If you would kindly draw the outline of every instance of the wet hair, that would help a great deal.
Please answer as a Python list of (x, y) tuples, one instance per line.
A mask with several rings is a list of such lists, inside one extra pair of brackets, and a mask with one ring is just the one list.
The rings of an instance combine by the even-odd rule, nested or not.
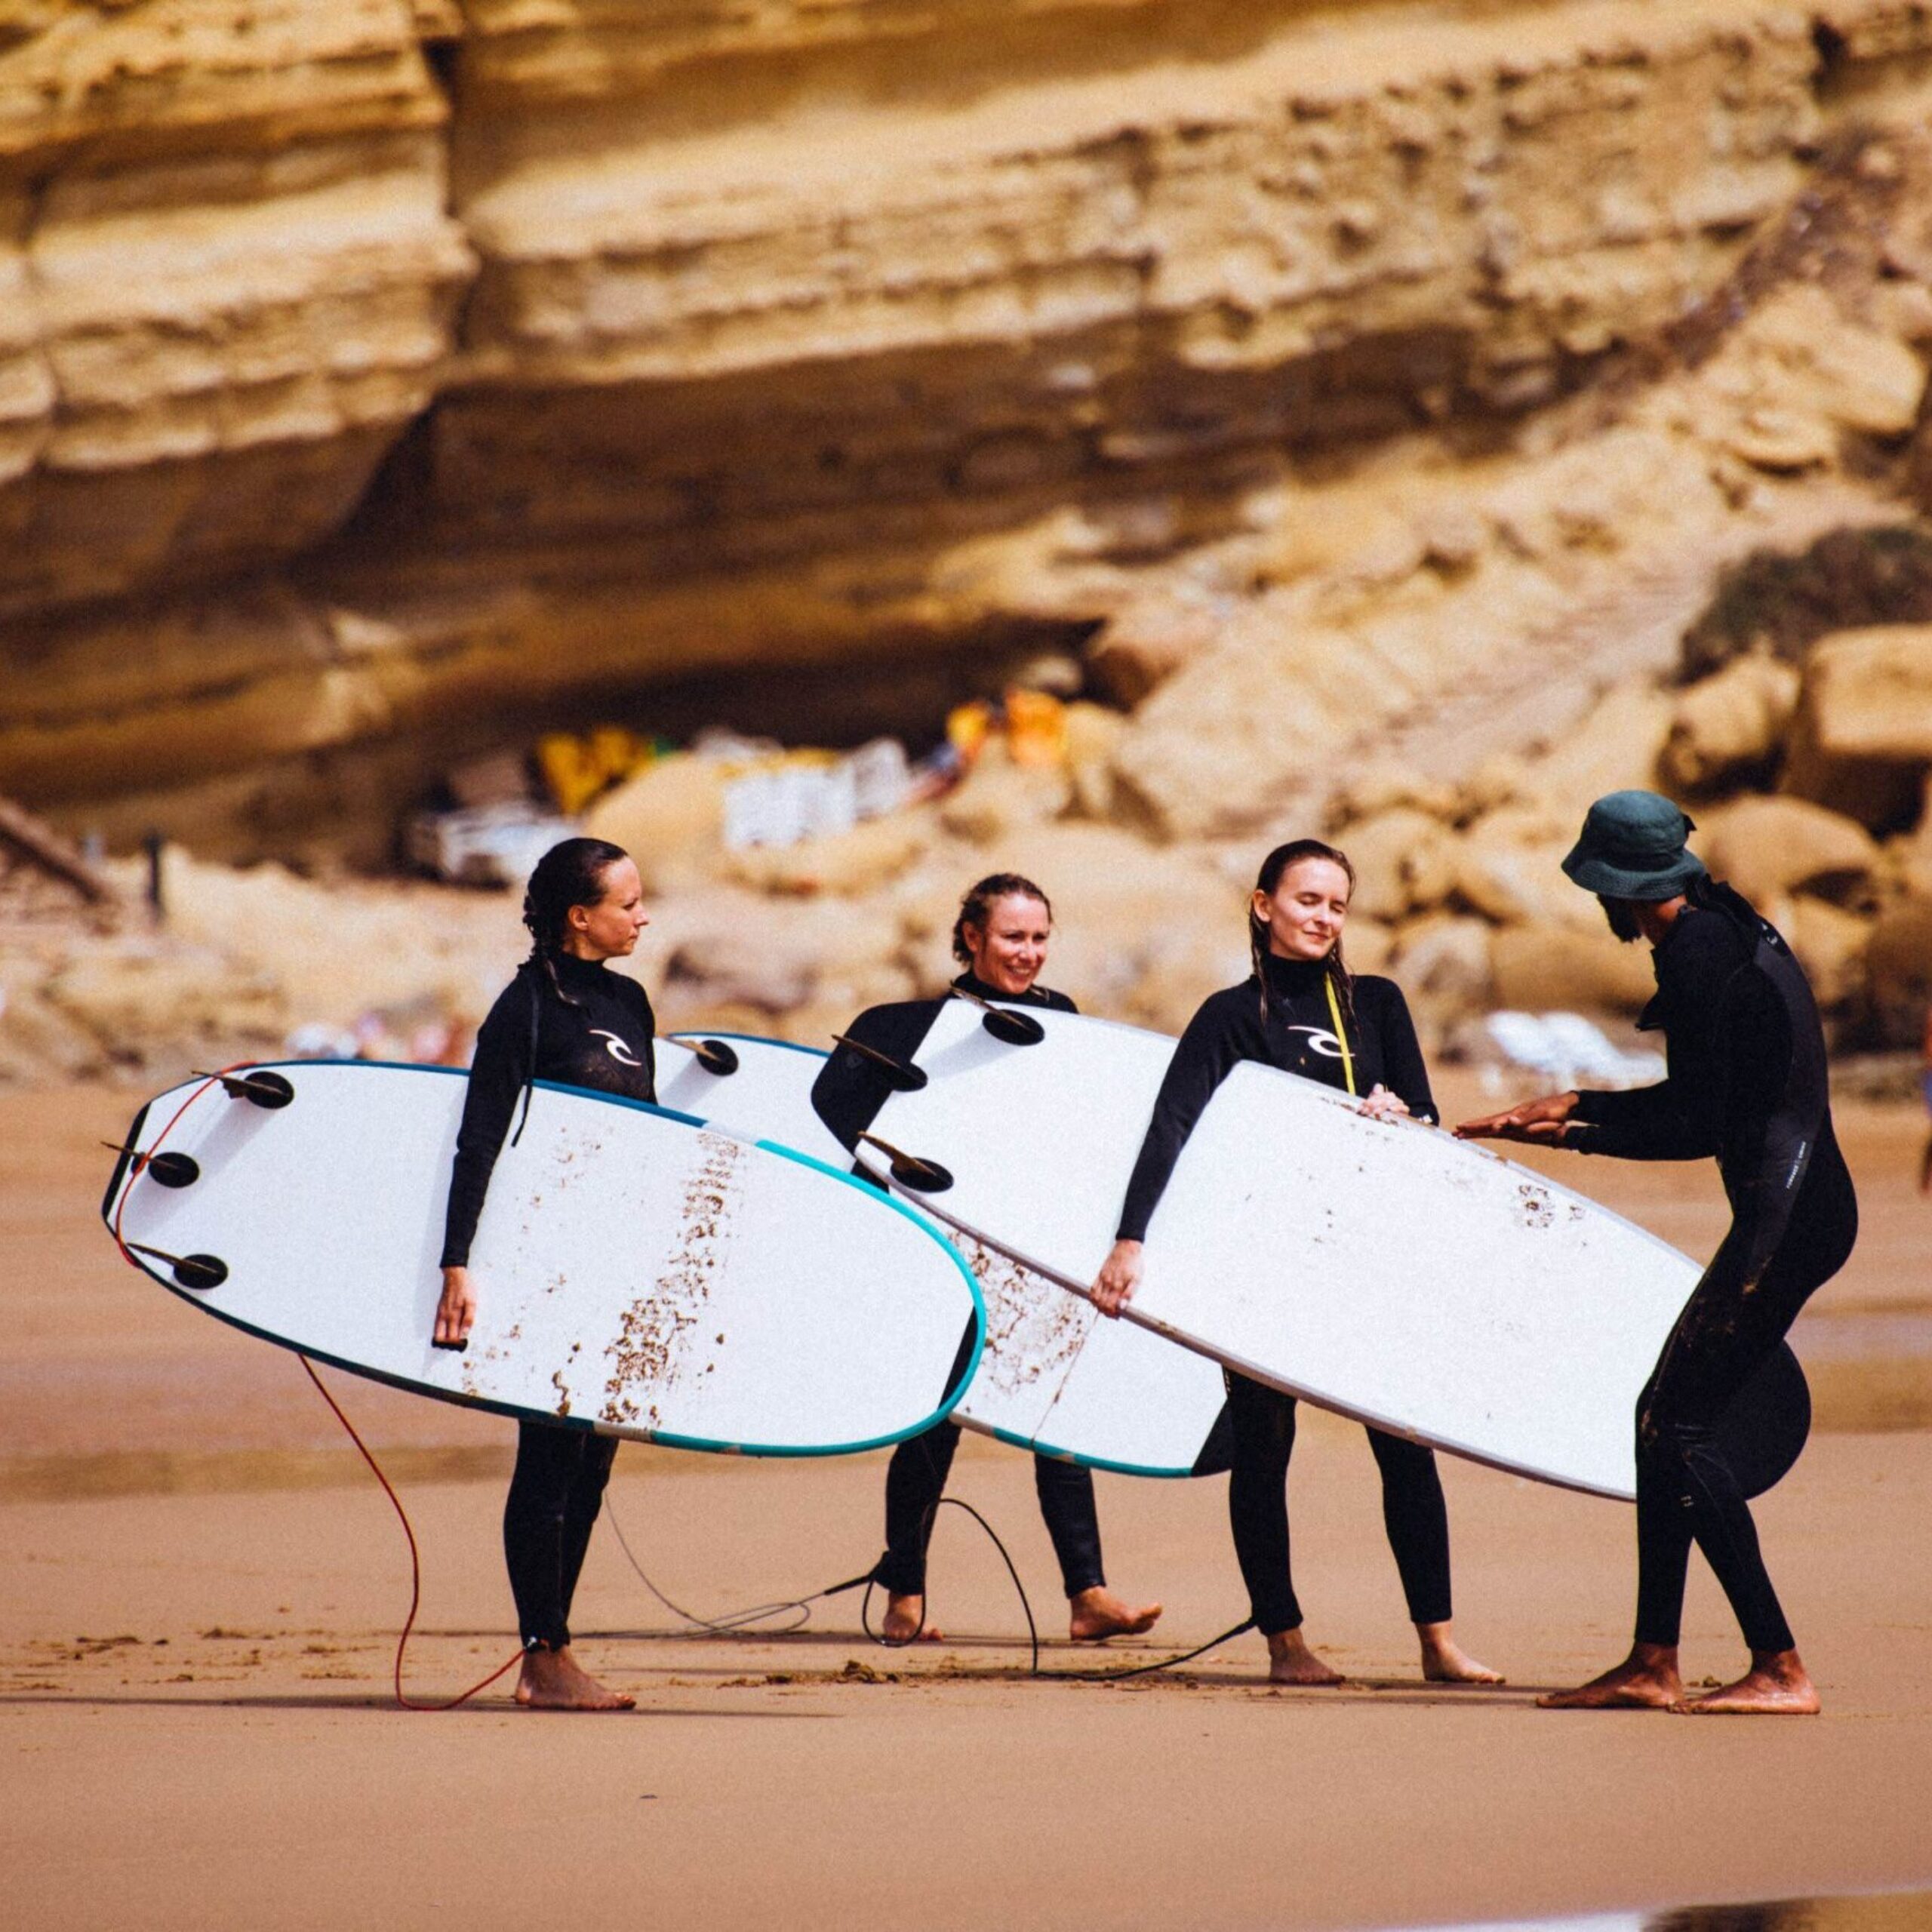
[[(1302, 838), (1277, 847), (1263, 860), (1254, 890), (1272, 897), (1287, 871), (1296, 864), (1314, 859), (1338, 866), (1347, 878), (1352, 896), (1357, 879), (1352, 865), (1343, 851), (1317, 839)], [(1256, 918), (1251, 900), (1248, 912), (1251, 955), (1259, 992), (1261, 1018), (1265, 1028), (1270, 1011), (1266, 962), (1269, 955), (1269, 929), (1268, 923)], [(1352, 977), (1344, 961), (1341, 939), (1339, 935), (1323, 963), (1346, 1025), (1353, 1020)]]
[(567, 1004), (576, 1004), (564, 991), (558, 977), (555, 961), (563, 947), (569, 911), (576, 907), (597, 905), (605, 896), (606, 876), (611, 866), (629, 856), (622, 848), (605, 840), (580, 836), (565, 839), (545, 852), (529, 877), (523, 903), (521, 921), (531, 935), (532, 949), (525, 965), (544, 974), (554, 994)]
[(984, 931), (995, 904), (1005, 896), (1020, 896), (1036, 900), (1046, 908), (1050, 924), (1053, 916), (1051, 904), (1044, 891), (1030, 879), (1014, 872), (999, 872), (983, 878), (964, 894), (952, 931), (952, 944), (954, 956), (961, 964), (970, 965), (973, 957), (964, 937), (968, 924)]

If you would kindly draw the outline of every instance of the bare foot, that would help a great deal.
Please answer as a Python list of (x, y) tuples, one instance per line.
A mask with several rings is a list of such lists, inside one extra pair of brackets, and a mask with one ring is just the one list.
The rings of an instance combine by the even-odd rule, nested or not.
[(1266, 1638), (1270, 1660), (1269, 1679), (1270, 1682), (1304, 1686), (1335, 1686), (1345, 1682), (1344, 1675), (1318, 1658), (1310, 1649), (1299, 1627), (1271, 1635)]
[(634, 1707), (635, 1700), (630, 1694), (609, 1689), (583, 1669), (566, 1647), (558, 1650), (531, 1649), (525, 1652), (515, 1695), (516, 1702), (528, 1708), (592, 1712), (626, 1710)]
[(1682, 1700), (1677, 1708), (1687, 1714), (1816, 1715), (1822, 1709), (1820, 1699), (1795, 1650), (1777, 1653), (1753, 1653), (1752, 1669), (1737, 1681), (1703, 1696)]
[(1100, 1641), (1117, 1635), (1141, 1635), (1151, 1629), (1160, 1617), (1163, 1607), (1159, 1603), (1133, 1607), (1103, 1586), (1094, 1586), (1078, 1592), (1070, 1601), (1069, 1633), (1075, 1641)]
[(1455, 1643), (1447, 1623), (1416, 1626), (1420, 1644), (1423, 1677), (1428, 1681), (1484, 1685), (1502, 1684), (1506, 1681), (1503, 1674), (1471, 1658)]
[(924, 1623), (924, 1605), (923, 1595), (889, 1595), (882, 1633), (888, 1641), (896, 1643), (909, 1643), (916, 1640), (931, 1641), (943, 1641), (943, 1631)]
[(1544, 1694), (1536, 1700), (1540, 1708), (1558, 1709), (1675, 1709), (1681, 1705), (1683, 1692), (1675, 1647), (1638, 1643), (1623, 1663), (1574, 1689)]

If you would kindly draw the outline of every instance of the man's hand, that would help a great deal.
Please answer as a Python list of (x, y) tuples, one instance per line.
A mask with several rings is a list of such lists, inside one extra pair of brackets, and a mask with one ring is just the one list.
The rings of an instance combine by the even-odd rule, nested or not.
[(457, 1348), (467, 1341), (475, 1319), (476, 1301), (466, 1266), (452, 1266), (443, 1269), (443, 1287), (436, 1312), (432, 1341), (438, 1346)]
[(1574, 1091), (1528, 1100), (1509, 1110), (1458, 1124), (1453, 1131), (1458, 1139), (1496, 1138), (1546, 1146), (1561, 1146), (1567, 1137), (1571, 1119), (1581, 1096)]
[(1091, 1298), (1096, 1308), (1110, 1318), (1118, 1318), (1122, 1308), (1131, 1297), (1142, 1277), (1143, 1244), (1140, 1241), (1122, 1239), (1116, 1241), (1092, 1286)]

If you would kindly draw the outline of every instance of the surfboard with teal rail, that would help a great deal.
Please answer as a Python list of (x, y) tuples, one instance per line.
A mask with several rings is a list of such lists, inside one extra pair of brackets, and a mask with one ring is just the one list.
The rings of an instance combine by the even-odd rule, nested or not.
[(103, 1202), (107, 1227), (132, 1263), (204, 1313), (318, 1361), (438, 1399), (691, 1449), (777, 1456), (836, 1454), (895, 1443), (945, 1416), (977, 1367), (985, 1327), (980, 1293), (960, 1255), (929, 1222), (841, 1171), (794, 1150), (710, 1128), (688, 1113), (539, 1082), (519, 1143), (500, 1153), (471, 1254), (478, 1313), (461, 1352), (432, 1346), (445, 1201), (466, 1082), (455, 1070), (349, 1063), (291, 1062), (192, 1081), (155, 1097), (135, 1118)]

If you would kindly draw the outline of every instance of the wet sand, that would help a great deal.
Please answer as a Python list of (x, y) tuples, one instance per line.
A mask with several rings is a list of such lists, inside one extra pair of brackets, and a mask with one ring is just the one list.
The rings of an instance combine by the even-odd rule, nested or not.
[[(496, 1690), (455, 1715), (409, 1716), (389, 1704), (389, 1659), (409, 1588), (401, 1533), (293, 1359), (199, 1317), (122, 1266), (94, 1218), (109, 1158), (92, 1143), (125, 1126), (136, 1097), (99, 1090), (0, 1098), (0, 1394), (8, 1420), (0, 1469), (0, 1750), (8, 1766), (8, 1923), (73, 1926), (527, 1925), (571, 1918), (669, 1926), (1367, 1927), (1925, 1884), (1932, 1865), (1932, 1558), (1925, 1549), (1932, 1432), (1875, 1432), (1921, 1402), (1932, 1211), (1909, 1188), (1922, 1122), (1909, 1110), (1846, 1110), (1847, 1138), (1866, 1208), (1865, 1244), (1799, 1332), (1828, 1428), (1759, 1514), (1768, 1550), (1828, 1709), (1815, 1724), (1537, 1713), (1530, 1698), (1621, 1653), (1632, 1585), (1629, 1512), (1447, 1460), (1463, 1639), (1512, 1680), (1501, 1692), (1420, 1684), (1360, 1431), (1309, 1416), (1294, 1470), (1297, 1574), (1315, 1643), (1355, 1680), (1342, 1691), (1271, 1692), (1251, 1635), (1174, 1675), (1120, 1686), (1026, 1681), (1023, 1617), (995, 1553), (959, 1512), (946, 1512), (934, 1541), (935, 1608), (950, 1641), (897, 1654), (867, 1644), (847, 1595), (793, 1636), (718, 1639), (679, 1630), (600, 1531), (578, 1603), (585, 1659), (640, 1697), (635, 1715), (580, 1719), (516, 1712)], [(626, 1448), (612, 1491), (615, 1519), (664, 1591), (709, 1612), (816, 1588), (863, 1568), (876, 1552), (882, 1460), (758, 1465)], [(336, 1377), (333, 1386), (401, 1480), (424, 1552), (423, 1634), (409, 1659), (417, 1695), (457, 1690), (507, 1657), (513, 1639), (496, 1536), (508, 1426)], [(1154, 1639), (1097, 1653), (1048, 1644), (1048, 1671), (1151, 1660), (1209, 1638), (1242, 1614), (1219, 1482), (1159, 1484), (1100, 1479), (1111, 1580), (1169, 1605)], [(986, 1512), (1010, 1544), (1047, 1635), (1065, 1627), (1025, 1457), (968, 1438), (952, 1490)], [(1709, 1173), (1570, 1161), (1552, 1170), (1700, 1252), (1722, 1220)], [(1695, 1566), (1684, 1660), (1693, 1678), (1731, 1672), (1740, 1657), (1721, 1600)]]

